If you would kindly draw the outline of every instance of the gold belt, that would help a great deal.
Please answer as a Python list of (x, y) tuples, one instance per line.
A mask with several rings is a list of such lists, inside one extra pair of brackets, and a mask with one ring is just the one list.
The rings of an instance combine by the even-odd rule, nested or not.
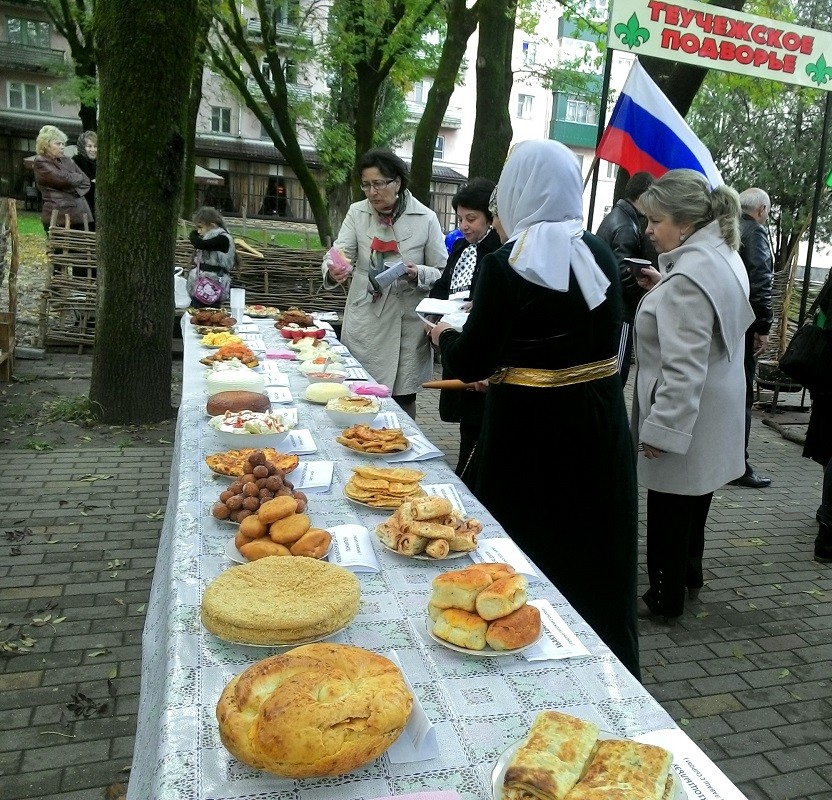
[(549, 370), (529, 368), (505, 367), (497, 371), (488, 379), (491, 384), (504, 383), (529, 387), (546, 388), (556, 387), (592, 381), (614, 375), (617, 370), (617, 360), (615, 356), (608, 359), (556, 370)]

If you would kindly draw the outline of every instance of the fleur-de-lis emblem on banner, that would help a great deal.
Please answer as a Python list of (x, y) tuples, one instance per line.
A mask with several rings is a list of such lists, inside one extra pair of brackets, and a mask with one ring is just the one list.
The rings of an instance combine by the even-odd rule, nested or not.
[(807, 73), (813, 82), (820, 86), (832, 79), (832, 69), (828, 65), (822, 53), (816, 62), (808, 64), (805, 69)]
[(628, 20), (626, 24), (622, 23), (618, 23), (614, 28), (614, 34), (620, 38), (621, 42), (631, 50), (648, 41), (650, 37), (650, 32), (645, 28), (640, 26), (637, 15), (633, 13)]

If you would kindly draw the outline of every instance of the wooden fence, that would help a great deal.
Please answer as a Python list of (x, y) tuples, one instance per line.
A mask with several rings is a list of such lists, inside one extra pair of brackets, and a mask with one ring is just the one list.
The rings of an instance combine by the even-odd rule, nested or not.
[[(48, 284), (43, 294), (41, 306), (41, 341), (46, 345), (77, 345), (80, 352), (94, 344), (94, 325), (96, 305), (96, 233), (52, 226), (49, 232), (47, 253), (49, 268)], [(255, 239), (253, 246), (262, 254), (260, 258), (240, 250), (240, 263), (232, 275), (232, 286), (246, 288), (247, 304), (260, 303), (284, 308), (294, 306), (310, 310), (343, 311), (346, 298), (345, 291), (339, 287), (331, 291), (323, 291), (320, 267), (325, 250), (300, 250), (271, 245), (261, 246)], [(186, 239), (178, 239), (171, 274), (171, 291), (173, 291), (173, 266), (191, 267), (195, 250)]]

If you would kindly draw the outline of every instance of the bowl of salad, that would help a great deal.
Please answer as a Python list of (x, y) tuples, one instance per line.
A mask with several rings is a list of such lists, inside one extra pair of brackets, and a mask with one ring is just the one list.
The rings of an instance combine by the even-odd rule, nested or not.
[(250, 447), (256, 448), (269, 447), (273, 448), (279, 446), (288, 436), (293, 426), (289, 420), (285, 420), (280, 414), (269, 412), (246, 411), (230, 412), (210, 418), (209, 424), (217, 433), (221, 440), (231, 448)]

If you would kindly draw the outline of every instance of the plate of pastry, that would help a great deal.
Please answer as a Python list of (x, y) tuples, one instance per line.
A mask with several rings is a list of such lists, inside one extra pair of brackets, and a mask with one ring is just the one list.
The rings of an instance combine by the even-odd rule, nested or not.
[[(620, 738), (600, 729), (594, 723), (554, 710), (545, 710), (538, 713), (527, 737), (511, 744), (498, 758), (492, 770), (492, 800), (505, 800), (518, 796), (545, 796), (558, 796), (579, 797), (628, 796), (658, 800), (686, 800), (686, 794), (676, 779), (672, 766), (672, 754), (663, 748)], [(552, 758), (550, 752), (562, 754), (564, 758)]]
[[(487, 644), (481, 649), (477, 649), (461, 646), (440, 637), (435, 632), (435, 622), (428, 617), (426, 624), (426, 630), (429, 637), (436, 643), (452, 651), (463, 654), (478, 657), (498, 657), (519, 654), (533, 646), (540, 640), (543, 634), (542, 629), (533, 640), (519, 647), (507, 649), (495, 649)], [(534, 606), (528, 606), (528, 608), (534, 608)]]
[[(250, 563), (250, 559), (246, 558), (238, 549), (235, 542), (235, 538), (231, 538), (226, 543), (224, 548), (225, 554), (231, 561), (240, 564)], [(333, 544), (331, 540), (323, 555), (318, 556), (319, 561), (320, 560), (326, 559), (332, 550)]]

